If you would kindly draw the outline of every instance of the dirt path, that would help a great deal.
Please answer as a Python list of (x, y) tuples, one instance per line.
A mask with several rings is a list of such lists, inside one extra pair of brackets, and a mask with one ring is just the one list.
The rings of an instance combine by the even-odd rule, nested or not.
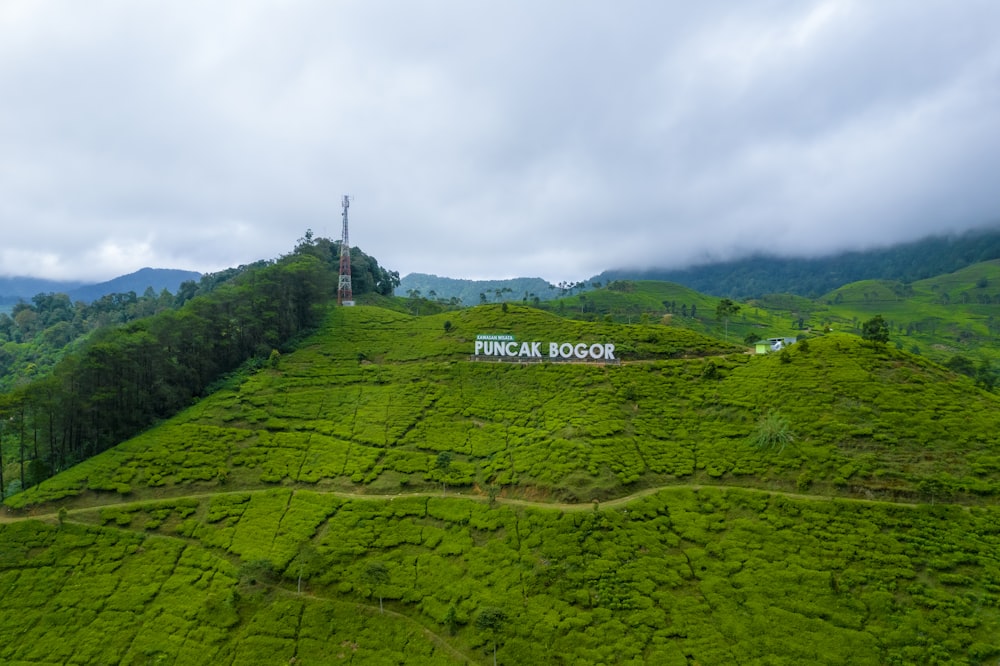
[[(797, 493), (787, 491), (759, 489), (746, 487), (696, 484), (673, 484), (646, 488), (628, 495), (608, 500), (579, 503), (565, 503), (498, 497), (493, 500), (498, 504), (570, 512), (590, 511), (617, 508), (665, 490), (697, 490), (708, 489), (731, 490), (785, 497), (797, 501), (839, 501), (868, 505), (917, 507), (920, 503)], [(157, 498), (150, 498), (128, 502), (117, 501), (66, 510), (66, 517), (99, 511), (109, 507), (125, 509), (153, 503), (184, 499), (202, 500), (217, 495), (250, 494), (272, 492), (276, 488), (250, 489), (195, 493)], [(490, 501), (485, 495), (454, 492), (425, 491), (394, 494), (369, 494), (309, 489), (310, 493), (331, 495), (346, 500), (356, 500), (391, 501), (395, 499), (421, 497), (463, 499), (485, 503)], [(58, 521), (58, 512), (34, 513), (17, 513), (5, 508), (0, 508), (0, 524), (27, 520)], [(292, 493), (305, 489), (289, 487)]]

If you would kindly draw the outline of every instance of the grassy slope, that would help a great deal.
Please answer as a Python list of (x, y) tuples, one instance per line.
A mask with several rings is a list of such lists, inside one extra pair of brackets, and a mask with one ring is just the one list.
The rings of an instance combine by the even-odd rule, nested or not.
[[(709, 663), (736, 662), (804, 663), (978, 662), (1000, 654), (1000, 531), (992, 499), (1000, 485), (997, 397), (915, 356), (863, 347), (855, 336), (829, 335), (781, 357), (720, 356), (727, 346), (682, 329), (569, 322), (527, 308), (495, 306), (418, 319), (372, 307), (334, 310), (326, 330), (278, 365), (207, 399), (171, 421), (12, 499), (42, 515), (61, 505), (72, 509), (62, 529), (33, 520), (0, 526), (0, 589), (9, 590), (0, 618), (5, 635), (20, 637), (0, 647), (3, 662), (66, 663), (71, 652), (101, 662), (109, 654), (125, 655), (124, 663), (275, 663), (339, 663), (339, 654), (366, 663), (486, 663), (492, 639), (473, 622), (483, 608), (497, 606), (508, 614), (498, 655), (504, 663)], [(613, 341), (634, 361), (618, 366), (540, 364), (523, 366), (465, 362), (476, 333), (512, 332), (521, 340)], [(783, 452), (757, 450), (746, 441), (768, 412), (781, 414), (796, 439)], [(625, 504), (544, 508), (544, 502), (605, 500), (643, 490)], [(386, 564), (391, 582), (375, 591), (363, 573), (373, 560)], [(273, 580), (247, 564), (262, 559), (277, 571)], [(934, 507), (874, 502), (864, 498), (933, 502)], [(377, 594), (385, 596), (394, 615), (379, 616)], [(62, 654), (42, 655), (58, 633)], [(306, 594), (293, 592), (299, 572), (306, 578)], [(940, 504), (943, 500), (985, 505), (974, 509)]]
[[(880, 313), (894, 325), (892, 337), (908, 349), (915, 345), (932, 358), (945, 360), (958, 353), (995, 361), (1000, 360), (1000, 348), (997, 344), (997, 336), (1000, 331), (1000, 304), (1000, 259), (973, 265), (954, 273), (915, 282), (908, 286), (887, 282), (869, 281), (848, 285), (820, 299), (833, 304), (829, 306), (829, 319), (845, 324), (865, 320)], [(987, 296), (992, 303), (980, 302)]]
[[(973, 265), (959, 271), (905, 285), (897, 282), (870, 280), (848, 284), (816, 300), (788, 294), (774, 294), (741, 303), (741, 309), (729, 322), (728, 334), (731, 341), (742, 341), (746, 336), (767, 337), (803, 335), (803, 329), (860, 332), (861, 323), (880, 313), (892, 324), (892, 343), (943, 363), (956, 354), (964, 354), (975, 360), (1000, 361), (1000, 304), (1000, 259)], [(668, 318), (675, 325), (722, 337), (725, 325), (714, 317), (719, 298), (706, 296), (671, 282), (628, 281), (629, 291), (613, 291), (606, 288), (559, 300), (545, 307), (570, 316), (610, 316), (617, 321), (638, 322), (643, 313), (652, 321), (659, 321), (665, 311), (664, 301), (676, 303), (677, 312)], [(697, 307), (697, 317), (681, 316), (681, 305)]]

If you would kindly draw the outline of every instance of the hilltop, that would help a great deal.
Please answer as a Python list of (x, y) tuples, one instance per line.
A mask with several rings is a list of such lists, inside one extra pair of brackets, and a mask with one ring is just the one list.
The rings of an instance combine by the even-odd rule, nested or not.
[(496, 280), (475, 280), (451, 278), (419, 273), (412, 273), (403, 277), (395, 291), (397, 295), (403, 296), (418, 295), (434, 300), (440, 299), (447, 302), (456, 299), (454, 303), (469, 306), (504, 300), (549, 300), (559, 295), (557, 287), (540, 278), (519, 278)]
[[(980, 662), (1000, 656), (1000, 536), (995, 498), (1000, 486), (1000, 398), (921, 356), (836, 333), (808, 339), (780, 355), (752, 356), (742, 347), (677, 325), (575, 321), (518, 304), (499, 304), (418, 317), (374, 306), (331, 309), (317, 333), (255, 372), (236, 374), (214, 393), (167, 421), (8, 500), (14, 522), (0, 525), (0, 583), (6, 591), (0, 660), (28, 663), (82, 661), (205, 663), (489, 663), (496, 647), (498, 663), (803, 663)], [(505, 334), (524, 341), (615, 343), (620, 363), (494, 363), (469, 360), (479, 334)]]

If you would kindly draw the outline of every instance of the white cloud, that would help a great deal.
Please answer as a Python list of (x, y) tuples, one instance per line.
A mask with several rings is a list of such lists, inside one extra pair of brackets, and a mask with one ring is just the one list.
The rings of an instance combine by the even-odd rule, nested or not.
[(352, 241), (391, 269), (464, 277), (541, 276), (554, 281), (585, 278), (604, 269), (632, 264), (676, 266), (708, 256), (723, 257), (759, 250), (812, 255), (980, 226), (1000, 220), (1000, 198), (992, 179), (1000, 163), (1000, 124), (995, 113), (1000, 85), (1000, 7), (986, 0), (922, 2), (920, 12), (903, 0), (721, 3), (641, 2), (623, 6), (594, 1), (481, 5), (450, 0), (417, 3), (319, 2), (93, 2), (7, 0), (0, 8), (0, 219), (4, 231), (0, 273), (101, 280), (148, 265), (210, 271), (288, 252), (306, 228), (339, 237), (341, 194), (353, 194)]

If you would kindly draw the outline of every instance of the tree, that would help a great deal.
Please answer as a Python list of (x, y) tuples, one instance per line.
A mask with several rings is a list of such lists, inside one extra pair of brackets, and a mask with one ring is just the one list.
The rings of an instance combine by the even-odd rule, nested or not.
[(862, 338), (872, 344), (873, 348), (879, 348), (887, 343), (889, 340), (890, 329), (888, 324), (880, 314), (862, 323)]
[(450, 635), (454, 636), (456, 633), (460, 623), (459, 623), (457, 607), (452, 602), (447, 611), (444, 620), (444, 624), (448, 627)]
[(949, 359), (944, 365), (953, 371), (974, 378), (976, 374), (976, 367), (974, 362), (970, 359), (960, 354), (958, 354)]
[(989, 391), (993, 391), (997, 384), (999, 379), (998, 374), (988, 359), (982, 359), (975, 373), (975, 378), (976, 384)]
[(372, 593), (379, 597), (380, 613), (384, 613), (383, 604), (383, 598), (384, 586), (390, 582), (390, 575), (387, 567), (382, 561), (372, 561), (366, 565), (362, 575), (362, 581), (372, 588)]
[(450, 451), (441, 451), (437, 457), (435, 465), (437, 469), (441, 472), (442, 478), (442, 493), (446, 492), (446, 488), (447, 476), (450, 471), (453, 457)]
[(300, 595), (302, 591), (302, 582), (304, 577), (308, 577), (312, 572), (318, 560), (318, 554), (315, 548), (309, 543), (303, 543), (300, 547), (293, 561), (293, 566), (297, 573), (297, 591)]
[(3, 442), (4, 418), (2, 414), (0, 414), (0, 503), (5, 496), (3, 469), (4, 464), (3, 457)]
[(477, 615), (476, 624), (477, 628), (490, 634), (493, 642), (493, 664), (496, 666), (496, 655), (499, 636), (505, 625), (507, 620), (507, 615), (502, 609), (494, 607), (486, 607)]
[(725, 338), (728, 342), (728, 325), (730, 317), (739, 312), (740, 306), (730, 299), (726, 298), (717, 303), (716, 314), (717, 319), (725, 320)]
[(274, 583), (276, 576), (273, 564), (268, 559), (257, 559), (243, 563), (238, 570), (238, 579), (241, 585), (245, 587), (252, 587), (265, 586)]

